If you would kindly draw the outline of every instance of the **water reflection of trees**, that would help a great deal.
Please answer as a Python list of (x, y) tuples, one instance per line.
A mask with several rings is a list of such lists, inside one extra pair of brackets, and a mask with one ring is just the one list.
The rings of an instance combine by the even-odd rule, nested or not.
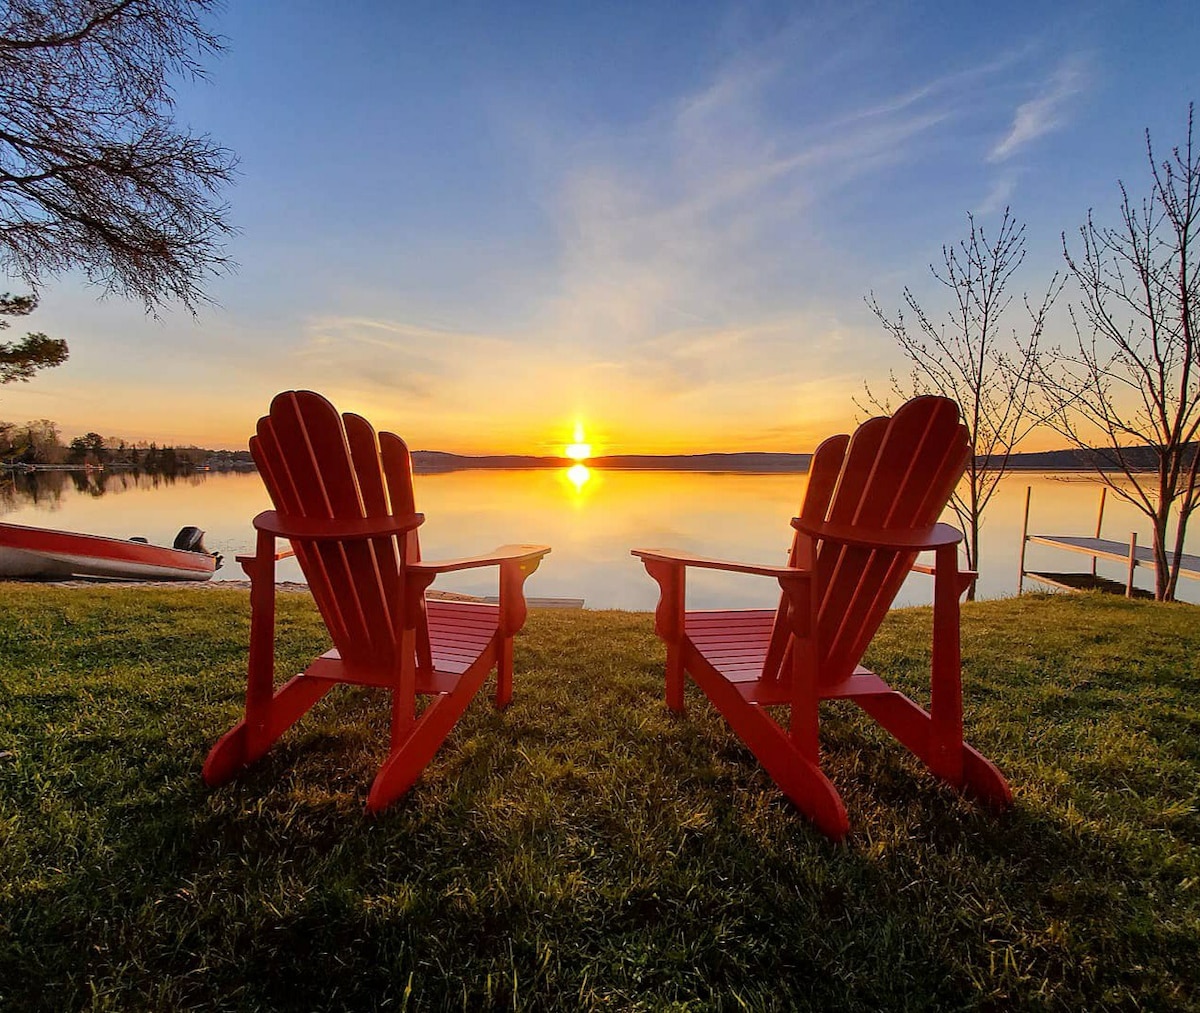
[(136, 490), (155, 490), (180, 484), (197, 487), (206, 480), (206, 473), (186, 472), (175, 474), (153, 472), (89, 470), (53, 470), (49, 471), (0, 471), (0, 513), (7, 513), (30, 506), (52, 512), (60, 509), (65, 493), (71, 489), (76, 494), (96, 498)]

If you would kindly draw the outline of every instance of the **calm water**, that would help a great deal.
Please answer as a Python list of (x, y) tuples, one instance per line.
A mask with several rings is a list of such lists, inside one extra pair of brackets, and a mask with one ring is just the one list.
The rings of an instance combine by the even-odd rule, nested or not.
[[(423, 556), (434, 559), (482, 552), (507, 542), (547, 542), (554, 550), (526, 586), (530, 596), (584, 597), (588, 608), (653, 609), (658, 590), (629, 552), (630, 547), (671, 547), (720, 557), (759, 562), (782, 562), (790, 539), (789, 520), (797, 511), (806, 487), (805, 475), (592, 471), (580, 484), (561, 471), (467, 471), (417, 476), (418, 507), (428, 518), (421, 530)], [(141, 535), (158, 544), (170, 544), (179, 528), (190, 523), (207, 530), (207, 546), (224, 554), (227, 561), (215, 579), (244, 579), (233, 556), (253, 551), (252, 516), (270, 505), (257, 474), (202, 473), (169, 480), (120, 474), (42, 473), (18, 476), (0, 489), (0, 509), (8, 522), (122, 537)], [(1004, 597), (1016, 592), (1021, 524), (1026, 486), (1033, 486), (1030, 533), (1093, 534), (1100, 487), (1083, 476), (1020, 474), (1005, 478), (985, 518), (979, 596)], [(691, 607), (752, 607), (773, 605), (778, 586), (761, 578), (694, 571), (689, 573), (688, 600)], [(1149, 544), (1149, 529), (1140, 514), (1110, 494), (1105, 510), (1104, 536), (1123, 541), (1136, 529), (1140, 544)], [(1031, 568), (1084, 571), (1090, 564), (1086, 557), (1031, 545), (1026, 560)], [(495, 569), (442, 577), (435, 587), (475, 594), (495, 594)], [(931, 578), (913, 574), (897, 604), (928, 604), (932, 594)], [(1200, 602), (1200, 581), (1181, 581), (1180, 598)], [(293, 559), (279, 564), (279, 580), (303, 580)], [(1124, 581), (1123, 564), (1100, 561), (1100, 573)], [(1194, 524), (1187, 551), (1200, 552), (1200, 525)], [(1152, 588), (1152, 574), (1140, 568), (1138, 585)]]

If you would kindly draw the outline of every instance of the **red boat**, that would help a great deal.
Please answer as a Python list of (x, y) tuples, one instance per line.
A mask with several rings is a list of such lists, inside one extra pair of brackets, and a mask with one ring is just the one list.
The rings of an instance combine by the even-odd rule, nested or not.
[(61, 579), (80, 576), (163, 581), (185, 580), (208, 581), (221, 562), (221, 556), (203, 549), (203, 530), (190, 526), (182, 529), (171, 548), (149, 544), (143, 539), (124, 539), (0, 523), (0, 578)]

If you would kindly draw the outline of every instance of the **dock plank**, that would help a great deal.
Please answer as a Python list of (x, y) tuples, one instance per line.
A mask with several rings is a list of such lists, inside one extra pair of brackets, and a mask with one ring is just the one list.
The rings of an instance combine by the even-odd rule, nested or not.
[[(1032, 534), (1027, 536), (1027, 540), (1060, 549), (1077, 552), (1093, 557), (1109, 559), (1127, 563), (1129, 559), (1129, 544), (1108, 539), (1082, 536)], [(1180, 575), (1200, 580), (1200, 556), (1186, 553), (1181, 556)], [(1153, 567), (1154, 562), (1152, 546), (1137, 545), (1135, 551), (1135, 565)]]

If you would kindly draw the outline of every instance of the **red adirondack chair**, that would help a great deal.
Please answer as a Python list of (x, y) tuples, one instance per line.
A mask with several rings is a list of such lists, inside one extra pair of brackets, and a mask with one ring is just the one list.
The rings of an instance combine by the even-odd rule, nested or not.
[[(212, 747), (202, 772), (208, 785), (221, 785), (257, 759), (331, 688), (340, 683), (382, 687), (392, 692), (391, 748), (369, 791), (367, 810), (377, 811), (404, 794), (419, 776), (493, 668), (497, 670), (496, 706), (506, 707), (512, 695), (513, 637), (525, 623), (524, 583), (550, 548), (542, 545), (505, 545), (486, 555), (435, 562), (422, 561), (417, 533), (424, 516), (415, 512), (411, 460), (406, 444), (391, 432), (377, 435), (366, 420), (351, 413), (341, 417), (329, 402), (312, 391), (287, 391), (276, 396), (249, 447), (276, 509), (255, 516), (256, 554), (238, 557), (251, 580), (251, 630), (245, 717)], [(275, 561), (295, 553), (335, 646), (276, 691), (273, 683)], [(427, 599), (425, 592), (438, 574), (482, 566), (499, 567), (499, 604)], [(417, 716), (417, 695), (433, 697)], [(275, 551), (279, 538), (291, 541), (291, 551)]]
[[(963, 741), (958, 601), (976, 574), (959, 570), (957, 548), (962, 533), (938, 520), (972, 452), (954, 401), (926, 395), (905, 403), (894, 415), (865, 421), (852, 436), (833, 436), (820, 444), (811, 461), (807, 494), (798, 518), (787, 566), (763, 566), (726, 562), (663, 549), (633, 549), (661, 589), (655, 630), (667, 645), (666, 702), (674, 712), (684, 710), (684, 674), (692, 677), (791, 800), (829, 837), (841, 840), (849, 830), (846, 810), (835, 788), (819, 767), (818, 704), (825, 699), (852, 699), (943, 779), (1001, 809), (1011, 804), (1011, 790), (995, 766)], [(910, 569), (935, 575), (930, 712), (858, 664)], [(685, 574), (688, 566), (770, 576), (782, 586), (781, 600), (776, 610), (685, 611)], [(766, 709), (774, 704), (790, 709), (786, 730)], [(935, 550), (935, 566), (915, 564), (921, 550)]]

